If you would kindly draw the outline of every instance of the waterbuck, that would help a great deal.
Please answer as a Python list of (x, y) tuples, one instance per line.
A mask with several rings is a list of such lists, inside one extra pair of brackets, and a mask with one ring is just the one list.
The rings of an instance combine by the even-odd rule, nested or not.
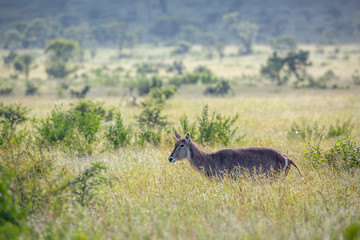
[(300, 175), (303, 176), (300, 170), (293, 161), (289, 159), (283, 154), (275, 149), (267, 148), (255, 148), (233, 149), (223, 149), (215, 152), (209, 153), (203, 151), (191, 140), (188, 132), (183, 139), (175, 130), (175, 136), (178, 140), (176, 143), (173, 151), (168, 159), (172, 163), (187, 158), (192, 166), (196, 169), (203, 172), (208, 176), (223, 176), (224, 174), (237, 175), (248, 172), (250, 175), (263, 173), (267, 175), (274, 173), (279, 173), (283, 171), (286, 175), (290, 169), (290, 165), (294, 165), (297, 169)]

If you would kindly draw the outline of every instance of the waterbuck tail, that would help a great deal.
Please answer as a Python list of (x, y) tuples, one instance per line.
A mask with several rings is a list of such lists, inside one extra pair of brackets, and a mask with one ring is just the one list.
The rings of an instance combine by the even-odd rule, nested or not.
[(298, 167), (292, 160), (288, 159), (289, 166), (291, 163), (294, 167), (295, 165), (295, 167), (298, 171), (301, 177), (304, 177), (301, 171)]

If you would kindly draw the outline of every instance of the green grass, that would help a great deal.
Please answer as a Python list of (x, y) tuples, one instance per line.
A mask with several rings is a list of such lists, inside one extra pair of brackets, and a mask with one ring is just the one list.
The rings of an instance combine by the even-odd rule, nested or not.
[[(20, 237), (24, 239), (340, 239), (354, 231), (359, 239), (360, 205), (360, 171), (357, 167), (350, 171), (325, 164), (314, 164), (315, 159), (306, 158), (307, 141), (314, 145), (320, 143), (318, 138), (289, 138), (288, 134), (294, 122), (311, 126), (316, 122), (319, 128), (333, 126), (351, 119), (352, 130), (349, 135), (359, 146), (360, 132), (360, 103), (359, 88), (351, 84), (349, 89), (295, 89), (287, 87), (278, 88), (265, 83), (256, 87), (246, 87), (240, 82), (234, 88), (234, 94), (223, 98), (204, 97), (202, 85), (181, 87), (174, 97), (166, 102), (163, 112), (169, 123), (165, 128), (160, 145), (156, 147), (150, 144), (140, 147), (132, 145), (115, 150), (105, 141), (104, 132), (111, 123), (103, 123), (95, 142), (85, 146), (94, 148), (91, 155), (79, 155), (76, 149), (87, 141), (80, 138), (70, 142), (75, 145), (65, 147), (61, 144), (38, 146), (34, 141), (35, 130), (31, 122), (26, 123), (27, 131), (31, 133), (24, 143), (12, 148), (0, 148), (0, 163), (14, 173), (10, 186), (17, 192), (10, 193), (15, 203), (28, 213)], [(288, 155), (301, 169), (305, 177), (301, 178), (295, 168), (291, 168), (289, 175), (273, 179), (259, 177), (240, 179), (210, 179), (192, 169), (187, 160), (172, 164), (167, 160), (175, 142), (172, 129), (180, 130), (180, 118), (186, 113), (190, 123), (195, 122), (207, 103), (210, 112), (220, 113), (227, 118), (239, 113), (239, 119), (234, 123), (238, 130), (234, 139), (245, 135), (239, 142), (232, 140), (227, 146), (232, 148), (253, 147), (273, 147)], [(39, 96), (25, 97), (20, 91), (0, 99), (5, 104), (21, 102), (31, 109), (29, 116), (37, 120), (46, 118), (57, 104), (66, 109), (73, 107), (76, 100), (67, 98), (59, 99), (56, 95), (54, 80), (44, 80)], [(127, 97), (107, 96), (109, 88), (95, 87), (94, 91), (89, 94), (90, 99), (102, 102), (107, 109), (113, 107), (121, 113), (125, 124), (130, 124), (137, 131), (136, 117), (142, 109), (131, 105)], [(95, 175), (105, 180), (92, 189), (92, 197), (82, 205), (68, 185), (95, 162), (101, 162), (107, 169)], [(238, 59), (227, 58), (222, 65), (215, 60), (201, 60), (219, 75), (229, 65), (237, 77), (247, 64), (251, 64), (260, 59), (249, 71), (256, 72), (268, 52), (259, 47), (259, 55), (248, 56), (249, 63), (243, 63)], [(107, 54), (110, 50), (102, 52), (94, 66), (100, 66), (108, 61), (114, 66), (120, 65), (131, 68), (133, 63), (141, 61), (153, 53), (147, 47), (135, 50), (143, 54), (142, 60), (131, 59), (127, 62), (112, 62)], [(349, 85), (345, 69), (357, 69), (358, 53), (352, 55), (349, 65), (339, 61), (331, 62), (344, 72), (338, 74), (342, 85)], [(320, 148), (327, 152), (340, 138), (322, 138)], [(195, 57), (187, 56), (183, 62), (190, 68), (198, 63)], [(209, 152), (223, 148), (220, 143), (202, 147)], [(160, 55), (166, 50), (159, 48), (154, 52)], [(323, 71), (315, 64), (314, 71)], [(3, 75), (10, 74), (5, 69)], [(119, 87), (113, 90), (124, 91)], [(165, 58), (170, 62), (174, 59)]]

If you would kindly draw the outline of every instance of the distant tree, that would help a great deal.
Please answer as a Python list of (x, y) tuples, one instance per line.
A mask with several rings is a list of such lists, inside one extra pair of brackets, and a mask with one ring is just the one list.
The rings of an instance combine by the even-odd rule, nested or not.
[(17, 53), (14, 51), (10, 51), (8, 55), (3, 57), (4, 64), (6, 67), (10, 67), (10, 66), (17, 56)]
[(198, 43), (200, 38), (201, 34), (200, 30), (196, 27), (192, 25), (186, 25), (188, 26), (183, 26), (181, 29), (180, 35), (182, 39), (191, 43)]
[(57, 39), (50, 41), (47, 45), (45, 49), (45, 53), (48, 54), (48, 62), (46, 66), (46, 71), (48, 75), (57, 78), (63, 78), (67, 76), (76, 70), (76, 67), (69, 67), (69, 61), (74, 59), (75, 54), (79, 50), (79, 46), (77, 42), (72, 41), (64, 39)]
[(191, 43), (190, 43), (186, 41), (179, 41), (177, 44), (176, 48), (173, 52), (173, 54), (184, 54), (190, 51), (191, 47)]
[(210, 33), (205, 33), (201, 35), (201, 43), (206, 53), (206, 57), (209, 59), (211, 59), (213, 56), (213, 50), (215, 49), (217, 41), (214, 35)]
[[(284, 58), (280, 57), (274, 52), (272, 56), (267, 60), (267, 64), (261, 67), (261, 74), (268, 77), (272, 80), (275, 80), (277, 83), (277, 85), (281, 85), (287, 82), (292, 75), (294, 75), (296, 79), (295, 84), (297, 84), (305, 80), (304, 76), (306, 76), (306, 67), (310, 65), (309, 58), (309, 51), (300, 50), (299, 52), (292, 52), (288, 53)], [(285, 75), (283, 78), (281, 74)]]
[(9, 29), (5, 34), (3, 47), (6, 49), (14, 50), (18, 49), (22, 47), (23, 36), (22, 35), (18, 30), (14, 29)]
[(89, 24), (81, 24), (83, 25), (76, 26), (72, 26), (68, 28), (64, 31), (64, 35), (66, 39), (72, 40), (78, 42), (80, 46), (80, 47), (85, 48), (89, 47), (93, 45), (94, 45), (94, 41), (95, 39), (88, 25)]
[(285, 53), (296, 51), (297, 47), (298, 39), (294, 36), (287, 35), (283, 35), (283, 36), (271, 38), (269, 38), (268, 42), (271, 47), (273, 50), (274, 51), (280, 53)]
[(239, 54), (248, 54), (252, 53), (252, 46), (256, 38), (258, 30), (259, 29), (257, 25), (253, 23), (245, 22), (241, 22), (233, 27), (233, 31), (235, 35), (237, 40), (241, 46), (239, 50)]
[(162, 16), (155, 20), (152, 27), (150, 29), (150, 33), (156, 36), (164, 38), (168, 38), (176, 36), (180, 31), (181, 27), (181, 23), (179, 19), (172, 17)]
[(222, 41), (218, 41), (215, 48), (219, 56), (220, 61), (221, 63), (225, 55), (225, 47), (226, 47), (224, 43)]
[(48, 24), (47, 20), (39, 18), (33, 20), (26, 26), (25, 33), (25, 47), (39, 47), (41, 48), (45, 46), (46, 41), (48, 38), (49, 31)]
[(21, 54), (16, 57), (13, 64), (16, 71), (18, 71), (22, 73), (24, 73), (26, 79), (30, 78), (29, 77), (30, 70), (35, 67), (34, 62), (35, 58), (31, 55), (29, 54)]
[(277, 85), (282, 85), (285, 81), (281, 78), (280, 73), (283, 67), (284, 63), (282, 58), (278, 56), (276, 52), (274, 52), (272, 56), (267, 59), (267, 63), (266, 65), (261, 67), (261, 73), (262, 75), (270, 78), (271, 79), (269, 80), (276, 81)]
[(15, 21), (13, 25), (15, 29), (21, 33), (23, 33), (24, 32), (26, 28), (28, 23), (24, 21)]
[(259, 27), (254, 23), (246, 22), (240, 22), (239, 13), (237, 12), (233, 12), (228, 14), (227, 14), (222, 17), (222, 24), (236, 40), (240, 45), (239, 54), (248, 54), (252, 53), (252, 46), (254, 41), (255, 41), (258, 31)]
[(232, 12), (227, 14), (222, 17), (222, 24), (225, 28), (226, 29), (230, 31), (233, 31), (234, 26), (236, 26), (239, 22), (239, 13), (237, 12)]
[(95, 37), (97, 42), (102, 45), (118, 46), (120, 41), (124, 38), (124, 36), (126, 33), (126, 24), (121, 22), (111, 22), (113, 23), (104, 24), (95, 26), (91, 28), (92, 33)]

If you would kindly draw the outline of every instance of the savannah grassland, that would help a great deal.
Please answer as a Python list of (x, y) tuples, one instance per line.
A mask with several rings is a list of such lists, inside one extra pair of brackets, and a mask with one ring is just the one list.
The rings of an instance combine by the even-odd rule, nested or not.
[[(29, 121), (18, 127), (29, 132), (29, 139), (14, 148), (1, 149), (1, 163), (12, 170), (11, 184), (17, 189), (15, 206), (24, 211), (25, 217), (19, 217), (19, 226), (4, 226), (14, 233), (18, 232), (21, 239), (359, 239), (360, 219), (360, 168), (347, 169), (330, 165), (306, 154), (313, 145), (325, 153), (343, 138), (351, 138), (359, 147), (360, 131), (360, 88), (352, 82), (351, 75), (360, 67), (360, 49), (358, 45), (343, 45), (335, 55), (335, 46), (324, 47), (324, 53), (318, 53), (315, 46), (301, 46), (302, 49), (310, 50), (312, 66), (308, 70), (313, 76), (320, 76), (330, 68), (339, 78), (326, 89), (296, 89), (290, 86), (277, 87), (274, 83), (259, 78), (259, 69), (271, 52), (266, 46), (255, 46), (255, 54), (242, 57), (232, 55), (232, 48), (228, 48), (225, 59), (221, 62), (216, 58), (208, 61), (202, 54), (200, 48), (194, 48), (189, 55), (181, 57), (188, 72), (200, 65), (208, 66), (217, 76), (229, 79), (232, 85), (232, 93), (224, 97), (203, 96), (204, 85), (181, 86), (175, 96), (166, 102), (162, 113), (167, 116), (168, 124), (162, 132), (162, 139), (158, 147), (148, 143), (143, 147), (132, 145), (113, 150), (105, 140), (103, 131), (112, 123), (104, 123), (98, 133), (98, 139), (90, 146), (93, 150), (91, 155), (77, 155), (75, 142), (73, 151), (60, 144), (39, 147), (34, 139), (36, 134), (35, 123)], [(300, 168), (304, 175), (303, 180), (292, 166), (289, 175), (271, 179), (262, 177), (234, 179), (210, 179), (192, 169), (187, 161), (170, 164), (167, 159), (171, 152), (175, 141), (173, 130), (181, 131), (179, 120), (185, 113), (191, 123), (196, 122), (206, 104), (211, 111), (227, 116), (240, 115), (232, 128), (237, 128), (235, 136), (226, 147), (233, 148), (252, 147), (273, 147), (288, 155)], [(40, 95), (24, 97), (24, 84), (21, 79), (16, 80), (16, 89), (11, 96), (0, 96), (4, 104), (20, 103), (30, 109), (29, 116), (37, 120), (46, 118), (56, 105), (66, 109), (78, 101), (67, 96), (59, 97), (56, 90), (56, 80), (48, 80), (44, 73), (44, 55), (39, 49), (37, 57), (38, 67), (30, 72), (30, 78), (38, 80)], [(109, 49), (99, 49), (95, 59), (86, 61), (81, 71), (85, 72), (92, 68), (104, 66), (111, 69), (120, 66), (132, 74), (134, 64), (141, 62), (162, 62), (169, 63), (180, 58), (171, 56), (169, 48), (163, 47), (153, 48), (145, 46), (135, 49), (131, 59), (115, 59), (116, 51)], [(93, 85), (87, 98), (104, 104), (107, 109), (113, 107), (122, 114), (125, 123), (137, 128), (136, 116), (141, 112), (140, 106), (132, 106), (121, 82), (115, 87)], [(86, 201), (82, 205), (72, 187), (62, 187), (79, 176), (95, 162), (100, 162), (107, 168), (94, 176), (101, 182), (85, 196)], [(295, 124), (319, 129), (322, 136), (290, 137), (291, 127)], [(350, 120), (351, 131), (348, 136), (326, 137), (329, 128)], [(210, 144), (201, 147), (209, 152), (225, 147), (220, 144)], [(13, 70), (1, 68), (1, 76), (9, 76)], [(74, 79), (74, 87), (82, 84)], [(147, 97), (137, 97), (139, 103)], [(45, 170), (36, 171), (38, 166)], [(336, 82), (337, 88), (330, 88)]]

